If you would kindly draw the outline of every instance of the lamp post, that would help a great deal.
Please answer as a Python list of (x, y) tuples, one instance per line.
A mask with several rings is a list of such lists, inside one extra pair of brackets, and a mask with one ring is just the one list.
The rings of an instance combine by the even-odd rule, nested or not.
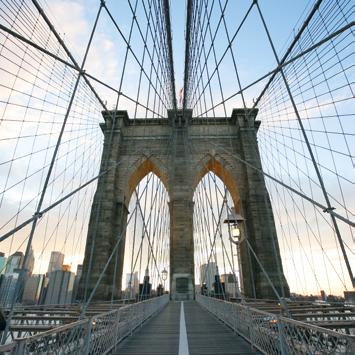
[(240, 244), (243, 240), (245, 238), (241, 237), (241, 233), (239, 225), (245, 220), (241, 215), (236, 213), (234, 207), (231, 208), (231, 213), (228, 214), (226, 220), (225, 218), (224, 223), (228, 224), (229, 236), (230, 241), (234, 244), (236, 245), (238, 262), (239, 273), (240, 285), (241, 289), (243, 289), (242, 270), (241, 262), (240, 257)]
[(164, 270), (161, 272), (162, 278), (162, 279), (164, 282), (164, 293), (165, 291), (165, 282), (167, 279), (168, 272), (164, 266)]

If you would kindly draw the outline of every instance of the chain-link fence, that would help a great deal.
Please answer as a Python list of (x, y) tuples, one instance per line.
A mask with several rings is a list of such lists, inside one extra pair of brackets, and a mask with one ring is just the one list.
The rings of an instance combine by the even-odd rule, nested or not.
[(30, 337), (17, 339), (11, 344), (0, 346), (0, 354), (42, 354), (46, 353), (53, 354), (105, 354), (114, 349), (121, 340), (128, 336), (145, 321), (153, 315), (158, 312), (169, 302), (169, 295), (162, 295), (164, 296), (154, 298), (141, 302), (125, 306), (119, 309), (114, 310), (62, 326), (50, 330)]
[(355, 354), (355, 337), (309, 324), (251, 308), (244, 305), (227, 302), (221, 300), (200, 295), (197, 295), (196, 300), (205, 308), (243, 337), (256, 348), (265, 354), (275, 354), (280, 355), (289, 354)]

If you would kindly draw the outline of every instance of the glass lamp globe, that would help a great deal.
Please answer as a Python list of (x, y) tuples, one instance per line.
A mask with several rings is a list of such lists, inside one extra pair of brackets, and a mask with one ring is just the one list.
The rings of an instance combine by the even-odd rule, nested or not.
[(233, 238), (238, 238), (240, 235), (240, 230), (237, 224), (236, 224), (232, 226), (232, 234)]

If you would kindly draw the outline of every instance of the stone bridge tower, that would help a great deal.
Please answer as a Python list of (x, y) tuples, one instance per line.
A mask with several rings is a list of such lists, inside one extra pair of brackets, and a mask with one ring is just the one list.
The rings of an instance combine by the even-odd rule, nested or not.
[[(171, 299), (176, 300), (194, 299), (193, 192), (202, 177), (209, 171), (213, 171), (226, 185), (232, 197), (236, 211), (244, 216), (245, 220), (242, 230), (279, 293), (286, 296), (290, 293), (283, 271), (272, 210), (263, 175), (259, 172), (242, 162), (246, 161), (261, 170), (261, 164), (257, 144), (257, 132), (260, 122), (255, 121), (257, 110), (234, 109), (231, 117), (210, 119), (202, 118), (193, 119), (191, 110), (169, 111), (167, 119), (129, 119), (126, 111), (112, 111), (102, 113), (106, 122), (102, 126), (104, 137), (103, 160), (108, 159), (107, 166), (111, 169), (99, 179), (91, 213), (85, 254), (84, 265), (79, 294), (83, 298), (91, 292), (112, 251), (118, 237), (122, 235), (118, 253), (118, 263), (112, 261), (93, 299), (102, 300), (111, 299), (113, 276), (117, 287), (114, 291), (114, 297), (119, 297), (121, 284), (125, 243), (125, 231), (130, 198), (136, 186), (147, 173), (153, 172), (162, 180), (169, 194), (170, 223), (170, 281)], [(275, 294), (255, 259), (251, 254), (245, 242), (241, 242), (240, 248), (243, 284), (245, 297), (275, 298)]]

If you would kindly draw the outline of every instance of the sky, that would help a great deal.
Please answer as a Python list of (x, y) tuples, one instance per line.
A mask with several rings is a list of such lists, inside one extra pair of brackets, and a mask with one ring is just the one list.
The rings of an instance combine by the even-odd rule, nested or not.
[[(64, 147), (69, 151), (74, 151), (74, 159), (70, 154), (58, 160), (56, 174), (58, 180), (49, 191), (46, 205), (52, 202), (97, 173), (102, 150), (102, 136), (98, 125), (101, 108), (83, 87), (75, 106), (75, 113), (69, 121), (73, 128), (72, 132), (66, 132), (65, 139), (69, 142)], [(83, 256), (89, 212), (95, 186), (92, 185), (89, 190), (81, 192), (80, 196), (53, 213), (53, 221), (49, 218), (41, 224), (37, 238), (34, 242), (35, 255), (40, 261), (36, 263), (36, 272), (45, 272), (51, 249), (61, 246), (66, 255), (66, 263), (71, 264), (74, 271)], [(95, 0), (42, 0), (41, 4), (78, 62), (82, 61), (87, 41), (99, 7), (99, 1)], [(111, 86), (119, 89), (122, 76), (122, 67), (126, 50), (125, 44), (107, 15), (103, 13), (99, 19), (93, 42), (86, 61), (85, 70)], [(242, 87), (247, 85), (277, 66), (260, 21), (254, 11), (243, 27), (234, 46)], [(277, 53), (281, 56), (300, 25), (312, 3), (305, 0), (270, 1), (262, 0), (259, 3), (270, 31)], [(31, 178), (18, 189), (9, 189), (4, 198), (0, 220), (4, 222), (18, 210), (18, 200), (21, 195), (21, 206), (28, 204), (18, 219), (11, 226), (31, 216), (37, 201), (36, 197), (44, 178), (44, 170)], [(175, 84), (177, 93), (183, 85), (185, 42), (185, 1), (170, 0), (172, 29)], [(1, 137), (15, 137), (31, 132), (37, 136), (41, 133), (50, 137), (47, 141), (40, 137), (32, 145), (31, 149), (39, 150), (55, 143), (57, 127), (50, 132), (42, 127), (42, 131), (37, 131), (37, 124), (21, 126), (3, 122)], [(46, 156), (40, 152), (26, 166), (21, 162), (0, 167), (1, 182), (10, 186), (10, 182), (5, 181), (9, 171), (14, 184), (21, 175), (28, 176), (42, 162), (49, 162), (51, 150), (46, 149)], [(132, 14), (127, 1), (119, 0), (108, 0), (106, 3), (124, 35), (129, 36)], [(133, 57), (129, 55), (121, 91), (135, 98), (140, 69)], [(228, 1), (228, 10), (225, 17), (230, 33), (234, 32), (250, 3), (248, 0)], [(236, 81), (231, 72), (231, 61), (229, 57), (221, 67), (220, 74), (223, 80), (223, 90), (226, 96), (235, 92), (237, 88)], [(25, 154), (31, 144), (26, 140), (19, 142), (13, 154), (14, 141), (5, 140), (0, 142), (3, 153), (2, 161), (21, 154)], [(293, 259), (307, 261), (296, 238), (295, 240), (283, 240), (285, 260), (294, 252)], [(117, 96), (111, 91), (94, 82), (94, 87), (110, 109), (115, 107)], [(6, 108), (0, 113), (5, 117), (24, 117), (37, 119), (36, 114), (23, 109)], [(14, 251), (23, 245), (24, 239), (28, 232), (28, 228), (17, 234), (18, 240), (4, 242), (1, 247), (3, 251), (10, 250)], [(142, 53), (142, 41), (135, 27), (132, 34), (131, 46), (140, 59)], [(266, 81), (254, 86), (246, 92), (247, 105), (252, 105)], [(61, 111), (54, 114), (54, 120), (58, 123), (68, 101), (68, 95), (59, 96), (52, 95), (57, 104), (62, 103)], [(287, 273), (292, 279), (291, 284), (299, 290), (303, 290), (294, 276), (294, 264), (286, 261)], [(118, 108), (127, 109), (130, 117), (134, 115), (135, 105), (121, 97)], [(222, 54), (225, 48), (225, 37), (217, 38), (215, 47), (217, 58)], [(87, 116), (92, 128), (86, 127), (84, 132), (74, 128), (78, 119), (84, 121)], [(227, 113), (231, 114), (232, 107), (241, 107), (240, 96), (227, 103)], [(70, 71), (65, 88), (73, 87), (74, 74)], [(18, 91), (26, 91), (28, 85), (23, 81), (15, 84)], [(1, 98), (6, 101), (10, 90), (2, 87), (0, 91)], [(345, 192), (351, 201), (355, 200), (350, 183)], [(344, 164), (343, 169), (351, 180), (353, 171)], [(143, 18), (142, 6), (139, 0), (137, 18)], [(268, 146), (261, 146), (264, 156), (269, 159)], [(3, 84), (9, 87), (11, 79), (3, 76)], [(333, 292), (341, 293), (342, 285), (333, 287)], [(138, 108), (137, 117), (143, 117), (145, 110)], [(76, 138), (81, 142), (79, 149), (71, 141)], [(28, 74), (20, 73), (24, 79), (35, 80)], [(212, 17), (211, 26), (216, 26), (218, 17)], [(309, 288), (313, 293), (319, 291), (317, 285)], [(353, 240), (348, 236), (347, 242), (353, 249)], [(65, 240), (67, 236), (74, 234), (75, 238), (70, 241)], [(45, 236), (52, 235), (51, 241), (47, 245)], [(333, 248), (330, 252), (337, 259), (337, 250)], [(222, 107), (218, 108), (216, 115), (223, 115)], [(147, 86), (143, 82), (142, 99), (147, 93), (143, 91)], [(219, 99), (218, 89), (214, 94), (217, 103)], [(47, 88), (45, 94), (50, 96), (52, 90)], [(17, 96), (11, 92), (11, 100), (16, 100)], [(277, 213), (284, 208), (280, 206), (273, 212)], [(24, 102), (24, 98), (20, 96), (16, 102)], [(72, 215), (74, 211), (79, 209), (82, 213)], [(317, 257), (322, 258), (321, 251), (317, 251)], [(79, 176), (80, 168), (86, 172)], [(47, 101), (43, 107), (50, 107)], [(44, 90), (37, 95), (45, 95)], [(326, 241), (320, 248), (328, 245)], [(264, 136), (269, 132), (261, 131)], [(143, 67), (148, 71), (150, 66)], [(327, 164), (327, 159), (322, 163)], [(295, 233), (299, 236), (303, 233)]]

